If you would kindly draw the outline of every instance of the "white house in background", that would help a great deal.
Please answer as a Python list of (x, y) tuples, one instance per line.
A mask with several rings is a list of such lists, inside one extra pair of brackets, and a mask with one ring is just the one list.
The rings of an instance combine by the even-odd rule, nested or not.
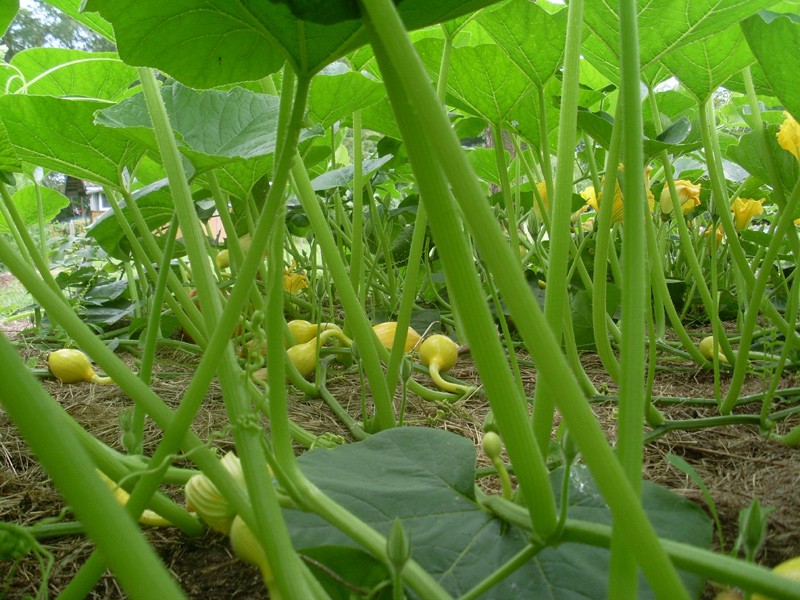
[(85, 183), (85, 191), (88, 202), (92, 222), (108, 210), (110, 210), (111, 206), (101, 186)]

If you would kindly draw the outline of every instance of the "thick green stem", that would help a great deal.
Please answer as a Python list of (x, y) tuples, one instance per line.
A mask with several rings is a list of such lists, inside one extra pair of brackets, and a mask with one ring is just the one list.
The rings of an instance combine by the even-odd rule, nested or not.
[(502, 133), (502, 129), (498, 124), (492, 123), (491, 127), (496, 163), (500, 180), (501, 192), (502, 194), (508, 227), (509, 245), (518, 252), (519, 245), (519, 236), (516, 210), (511, 192), (511, 186), (508, 175), (508, 169), (505, 154), (504, 142)]
[(377, 353), (369, 350), (378, 343), (373, 331), (349, 279), (346, 266), (338, 250), (312, 186), (307, 172), (298, 154), (295, 159), (292, 168), (292, 176), (299, 193), (299, 198), (314, 231), (329, 270), (335, 282), (353, 331), (353, 339), (361, 350), (361, 356), (373, 396), (376, 412), (376, 422), (379, 429), (386, 429), (396, 426), (392, 401)]
[[(774, 241), (769, 246), (763, 262), (764, 268), (761, 269), (753, 287), (741, 332), (738, 355), (735, 364), (732, 378), (728, 392), (720, 408), (721, 415), (730, 414), (743, 384), (748, 366), (748, 354), (750, 344), (760, 310), (760, 300), (763, 296), (771, 276), (771, 268), (777, 258), (781, 248), (781, 243)], [(785, 207), (779, 214), (778, 225), (775, 231), (775, 240), (783, 240), (790, 229), (794, 227), (793, 216), (800, 201), (800, 181), (798, 181)]]
[[(626, 531), (643, 571), (655, 590), (664, 597), (685, 598), (686, 593), (678, 577), (660, 546), (654, 531), (606, 440), (604, 435), (561, 351), (559, 343), (549, 328), (516, 260), (486, 202), (481, 186), (427, 80), (425, 69), (403, 29), (402, 23), (390, 0), (370, 0), (364, 3), (369, 13), (367, 23), (373, 47), (380, 43), (387, 55), (379, 64), (401, 75), (394, 80), (403, 88), (390, 96), (405, 99), (395, 112), (419, 125), (414, 131), (421, 144), (433, 151), (453, 190), (463, 215), (509, 307), (520, 332), (539, 369), (540, 376), (559, 388), (556, 401), (612, 512), (620, 517), (619, 526)], [(538, 449), (535, 439), (521, 444), (531, 430), (519, 432), (517, 424), (500, 422), (509, 454), (517, 467), (532, 462), (529, 443)], [(538, 512), (547, 498), (534, 498)], [(494, 373), (481, 371), (483, 381), (494, 378)], [(458, 297), (471, 302), (476, 300), (457, 293)], [(447, 223), (455, 217), (449, 210)], [(406, 141), (415, 139), (404, 135)]]
[(0, 402), (35, 453), (37, 457), (77, 516), (130, 597), (146, 600), (153, 598), (184, 598), (182, 592), (138, 529), (134, 521), (117, 502), (102, 480), (95, 475), (91, 460), (53, 405), (54, 401), (31, 375), (5, 336), (0, 336), (0, 359), (4, 366), (5, 385), (0, 388)]
[[(552, 204), (548, 271), (544, 313), (549, 327), (558, 340), (562, 339), (565, 314), (570, 304), (567, 277), (569, 250), (572, 243), (570, 227), (575, 149), (577, 140), (577, 118), (580, 64), (580, 51), (583, 27), (583, 0), (575, 0), (569, 4), (563, 75), (555, 183), (553, 196), (549, 196)], [(552, 434), (556, 389), (549, 386), (546, 378), (537, 381), (533, 410), (533, 423), (535, 436), (541, 453), (546, 455)], [(549, 152), (549, 146), (545, 146), (542, 153)]]
[[(621, 329), (619, 418), (617, 428), (617, 456), (635, 492), (641, 494), (643, 418), (646, 399), (642, 384), (644, 377), (646, 302), (645, 262), (646, 258), (645, 219), (651, 219), (646, 192), (643, 170), (644, 163), (638, 31), (635, 0), (620, 0), (618, 4), (620, 19), (621, 47), (621, 94), (619, 99), (624, 115), (623, 120), (615, 122), (615, 127), (622, 126), (624, 215), (624, 225), (622, 259), (622, 325)], [(638, 585), (635, 555), (624, 530), (618, 524), (620, 519), (616, 517), (613, 521), (612, 548), (609, 582), (609, 597), (619, 599), (636, 597)]]
[[(618, 383), (620, 379), (620, 365), (614, 353), (608, 336), (607, 319), (607, 276), (609, 252), (616, 252), (611, 246), (611, 218), (613, 203), (607, 200), (598, 205), (599, 213), (597, 217), (596, 238), (592, 291), (592, 314), (595, 342), (599, 356), (610, 377)], [(622, 127), (616, 125), (612, 130), (605, 168), (606, 177), (608, 181), (602, 193), (604, 198), (613, 198), (616, 175), (622, 141)], [(620, 122), (623, 116), (621, 101), (617, 106), (614, 123)], [(598, 194), (600, 188), (596, 186), (595, 190)]]
[[(531, 512), (537, 534), (545, 539), (556, 527), (556, 512), (543, 457), (539, 451), (527, 418), (527, 402), (517, 386), (504, 358), (504, 354), (475, 269), (471, 250), (459, 226), (453, 226), (456, 210), (446, 181), (426, 141), (420, 123), (410, 117), (414, 112), (409, 104), (407, 93), (400, 84), (403, 79), (397, 66), (386, 54), (387, 49), (371, 30), (378, 19), (367, 21), (376, 55), (398, 124), (405, 140), (422, 199), (430, 215), (430, 224), (445, 269), (450, 297), (457, 300), (455, 307), (492, 407), (510, 454), (527, 458), (515, 468), (527, 502), (538, 509)], [(511, 253), (511, 247), (504, 240), (503, 247)]]
[[(294, 551), (278, 506), (277, 495), (266, 468), (261, 439), (263, 433), (260, 423), (253, 420), (245, 390), (245, 383), (235, 357), (232, 346), (229, 342), (225, 347), (219, 367), (219, 377), (222, 385), (226, 408), (233, 427), (233, 432), (253, 509), (251, 525), (260, 540), (271, 540), (264, 548), (268, 560), (275, 572), (278, 588), (287, 598), (306, 597), (309, 592), (305, 578), (305, 568)], [(201, 303), (207, 318), (219, 321), (222, 313), (221, 303), (209, 262), (201, 229), (194, 210), (194, 204), (161, 94), (152, 71), (148, 69), (139, 69), (140, 79), (164, 167), (167, 175)], [(280, 186), (274, 181), (269, 200), (276, 204), (282, 196), (285, 186), (285, 179)], [(287, 137), (287, 144), (296, 145), (300, 118), (293, 112), (294, 128)], [(302, 113), (308, 83), (302, 79), (297, 93), (301, 98), (298, 112)], [(259, 259), (262, 246), (250, 248), (248, 255), (256, 254)], [(282, 369), (278, 374), (281, 378), (285, 375)], [(250, 515), (241, 515), (246, 522)], [(221, 329), (222, 322), (217, 324), (216, 330)], [(284, 353), (269, 353), (283, 357)]]
[(354, 169), (353, 192), (353, 206), (351, 252), (350, 266), (350, 281), (363, 306), (367, 288), (363, 280), (363, 257), (364, 251), (363, 228), (363, 150), (362, 141), (361, 110), (353, 112), (353, 165)]

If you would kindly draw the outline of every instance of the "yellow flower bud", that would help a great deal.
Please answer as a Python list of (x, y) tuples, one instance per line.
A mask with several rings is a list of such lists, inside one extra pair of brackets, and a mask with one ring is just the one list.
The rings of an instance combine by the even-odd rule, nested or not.
[[(675, 185), (683, 214), (688, 215), (695, 207), (700, 205), (699, 199), (701, 188), (700, 184), (696, 185), (687, 180), (676, 180)], [(666, 215), (672, 214), (673, 210), (673, 205), (668, 185), (665, 185), (661, 194), (660, 201), (661, 212)]]
[(782, 148), (790, 152), (800, 161), (800, 126), (793, 116), (784, 111), (786, 117), (777, 134), (777, 140)]
[(747, 228), (754, 217), (763, 213), (763, 205), (764, 199), (757, 200), (742, 198), (736, 198), (731, 208), (734, 218), (734, 223), (737, 231), (741, 231)]
[[(537, 184), (537, 189), (541, 198), (545, 209), (549, 211), (549, 201), (547, 193), (546, 183), (544, 181)], [(533, 208), (537, 219), (542, 220), (542, 215), (539, 203), (534, 196), (533, 203)]]

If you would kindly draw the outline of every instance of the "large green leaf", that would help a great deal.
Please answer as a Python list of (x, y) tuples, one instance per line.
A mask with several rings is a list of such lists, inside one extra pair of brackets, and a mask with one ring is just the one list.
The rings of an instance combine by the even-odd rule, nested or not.
[(17, 53), (12, 59), (11, 64), (19, 73), (6, 70), (0, 71), (0, 85), (6, 87), (7, 78), (12, 75), (22, 75), (24, 82), (16, 78), (8, 87), (10, 92), (23, 91), (28, 94), (41, 95), (83, 97), (110, 100), (118, 100), (129, 94), (130, 85), (137, 80), (137, 74), (135, 69), (121, 62), (115, 53), (95, 53), (59, 48), (34, 48)]
[[(756, 11), (770, 6), (775, 0), (662, 0), (658, 2), (647, 0), (637, 0), (641, 67), (643, 71), (651, 68), (666, 54), (679, 47), (716, 34), (749, 17)], [(587, 3), (585, 11), (585, 24), (590, 38), (586, 40), (583, 49), (585, 56), (612, 81), (619, 82), (620, 48), (617, 7), (616, 2), (604, 1)]]
[[(360, 443), (309, 452), (299, 459), (304, 472), (322, 491), (383, 534), (388, 532), (395, 518), (399, 517), (411, 540), (411, 555), (451, 594), (458, 597), (507, 562), (529, 543), (526, 533), (491, 516), (476, 504), (474, 490), (475, 447), (472, 442), (455, 434), (438, 429), (406, 427), (381, 432)], [(537, 598), (559, 600), (604, 598), (610, 557), (607, 551), (572, 543), (546, 549), (491, 589), (491, 598)], [(652, 523), (661, 536), (708, 547), (711, 537), (710, 521), (701, 509), (664, 488), (645, 482), (642, 499)], [(285, 515), (295, 547), (301, 551), (322, 546), (355, 546), (344, 534), (315, 515), (287, 509)], [(570, 517), (609, 524), (611, 517), (586, 468), (576, 467), (570, 481)], [(699, 596), (703, 582), (694, 576), (684, 578), (692, 594)], [(554, 490), (560, 490), (561, 469), (551, 475)], [(643, 583), (639, 598), (653, 598), (651, 590)]]
[[(238, 87), (228, 91), (206, 90), (195, 90), (177, 83), (161, 87), (161, 92), (172, 127), (177, 135), (178, 146), (198, 170), (215, 167), (224, 162), (219, 158), (246, 159), (267, 155), (275, 151), (279, 102), (279, 97), (260, 94)], [(97, 113), (97, 123), (116, 129), (153, 150), (157, 147), (144, 97), (141, 93)], [(309, 130), (302, 130), (301, 140), (315, 134)]]
[(494, 45), (481, 45), (476, 47), (466, 47), (454, 48), (452, 52), (448, 85), (450, 92), (455, 96), (474, 114), (481, 116), (491, 123), (501, 124), (520, 99), (532, 84), (519, 68), (502, 49)]
[[(166, 181), (162, 181), (146, 188), (134, 195), (134, 199), (150, 230), (153, 231), (169, 223), (175, 211), (174, 205)], [(111, 256), (120, 260), (129, 260), (131, 251), (130, 245), (124, 234), (113, 211), (107, 211), (92, 224), (87, 230), (87, 235), (95, 239), (100, 246)], [(133, 222), (133, 217), (127, 205), (123, 200), (120, 204), (123, 214), (128, 222)]]
[(310, 87), (308, 102), (308, 112), (310, 117), (325, 128), (329, 127), (342, 118), (376, 103), (385, 97), (385, 90), (381, 84), (357, 72), (348, 72), (340, 74), (328, 75), (322, 74), (314, 78)]
[(92, 12), (84, 12), (83, 8), (84, 0), (46, 0), (47, 3), (55, 7), (98, 34), (113, 42), (115, 40), (113, 28), (111, 24), (96, 13)]
[[(688, 136), (691, 130), (691, 125), (687, 119), (681, 118), (666, 129), (656, 138), (644, 137), (643, 145), (646, 156), (651, 157), (663, 150), (678, 155), (693, 151), (701, 146), (701, 142), (682, 143)], [(578, 125), (598, 142), (602, 147), (607, 148), (610, 142), (614, 119), (607, 113), (578, 110)]]
[(22, 170), (22, 164), (8, 136), (8, 133), (2, 120), (0, 120), (0, 171), (18, 172)]
[[(474, 11), (492, 3), (498, 0), (441, 0), (434, 3), (421, 0), (394, 0), (408, 27), (409, 18), (430, 24), (444, 22)], [(358, 0), (271, 0), (287, 5), (295, 16), (299, 19), (310, 22), (329, 25), (349, 20), (359, 19), (361, 15)]]
[(4, 35), (8, 27), (14, 19), (19, 9), (19, 0), (0, 0), (0, 36)]
[(664, 55), (661, 61), (681, 82), (689, 90), (701, 101), (708, 100), (716, 89), (727, 81), (727, 79), (754, 62), (754, 57), (747, 46), (740, 25), (736, 25), (711, 37), (680, 46)]
[[(349, 185), (353, 182), (354, 176), (354, 168), (352, 164), (344, 167), (327, 172), (317, 177), (311, 182), (312, 186), (315, 191), (321, 191), (338, 187), (344, 187)], [(362, 172), (364, 176), (370, 175), (394, 157), (391, 155), (386, 155), (376, 159), (369, 159), (364, 161), (362, 167)]]
[[(38, 223), (38, 214), (36, 186), (30, 185), (16, 191), (12, 196), (12, 200), (25, 225), (30, 226)], [(62, 194), (50, 188), (39, 186), (44, 219), (46, 223), (52, 220), (65, 206), (69, 205), (69, 199)], [(2, 215), (0, 215), (0, 232), (7, 233), (11, 232), (9, 226)]]
[[(86, 9), (96, 11), (113, 24), (120, 56), (129, 64), (156, 67), (188, 85), (203, 88), (258, 79), (276, 71), (287, 58), (298, 74), (311, 75), (330, 63), (366, 43), (367, 39), (361, 20), (345, 20), (329, 25), (298, 20), (286, 5), (262, 0), (243, 0), (237, 3), (223, 0), (86, 0)], [(485, 6), (496, 0), (449, 0), (433, 3), (422, 0), (407, 0), (399, 7), (405, 24), (411, 30), (450, 19)]]
[(553, 15), (528, 0), (515, 0), (504, 4), (498, 9), (485, 11), (478, 16), (478, 21), (518, 67), (540, 88), (554, 75), (562, 63), (567, 23), (567, 10), (561, 10)]
[(800, 120), (800, 54), (797, 50), (800, 46), (800, 17), (793, 15), (782, 15), (765, 11), (746, 20), (742, 25), (746, 39), (772, 88), (773, 92), (795, 118)]
[(19, 157), (27, 162), (100, 184), (119, 187), (122, 168), (131, 165), (143, 154), (144, 148), (120, 136), (116, 132), (94, 124), (94, 113), (99, 109), (107, 107), (108, 103), (89, 100), (63, 99), (46, 96), (6, 95), (0, 97), (0, 110), (11, 141)]
[[(758, 178), (763, 182), (771, 184), (769, 174), (769, 157), (764, 154), (758, 134), (752, 131), (743, 135), (737, 144), (729, 146), (726, 153), (727, 158), (739, 165), (752, 175)], [(781, 182), (786, 190), (791, 190), (800, 175), (796, 158), (789, 152), (781, 148), (778, 143), (776, 137), (778, 126), (773, 124), (766, 127), (766, 135), (764, 136), (774, 163), (777, 167)]]

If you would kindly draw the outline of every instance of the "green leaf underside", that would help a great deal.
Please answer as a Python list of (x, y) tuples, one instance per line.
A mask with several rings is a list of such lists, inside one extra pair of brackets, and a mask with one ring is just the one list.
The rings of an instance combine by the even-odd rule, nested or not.
[(722, 32), (718, 33), (711, 38), (706, 38), (678, 47), (665, 55), (662, 61), (669, 71), (680, 80), (683, 85), (702, 101), (709, 99), (715, 90), (726, 82), (728, 78), (741, 71), (755, 60), (746, 43), (741, 27), (738, 24)]
[[(38, 215), (36, 186), (30, 185), (18, 190), (12, 195), (12, 199), (25, 225), (30, 226), (38, 223)], [(40, 185), (39, 189), (45, 223), (51, 221), (63, 208), (69, 204), (69, 199), (62, 194), (49, 188)], [(10, 233), (10, 229), (3, 216), (0, 214), (0, 232)]]
[(452, 52), (448, 82), (449, 91), (455, 96), (474, 114), (481, 116), (491, 123), (501, 124), (524, 95), (532, 84), (524, 74), (498, 46), (485, 44), (480, 46), (454, 48)]
[(0, 95), (0, 110), (11, 141), (19, 158), (30, 163), (100, 184), (119, 187), (122, 166), (133, 164), (144, 152), (143, 148), (121, 137), (115, 131), (94, 125), (94, 113), (99, 109), (107, 107), (107, 103), (90, 100), (76, 100), (55, 98), (46, 96)]
[(337, 121), (352, 114), (355, 110), (360, 110), (378, 102), (385, 97), (385, 91), (382, 85), (376, 81), (371, 80), (360, 73), (349, 72), (336, 75), (315, 77), (310, 87), (308, 102), (308, 113), (311, 118), (325, 128), (332, 126)]
[[(527, 534), (490, 516), (475, 503), (473, 473), (476, 457), (473, 443), (453, 433), (431, 428), (405, 427), (381, 432), (365, 441), (333, 449), (311, 451), (300, 459), (305, 474), (325, 493), (385, 535), (397, 516), (410, 536), (412, 557), (421, 564), (455, 597), (461, 595), (523, 549), (527, 543)], [(565, 600), (605, 597), (609, 556), (607, 550), (568, 543), (555, 548), (548, 548), (493, 589), (488, 598), (542, 598)], [(642, 499), (656, 530), (663, 536), (708, 547), (711, 537), (711, 523), (701, 509), (668, 490), (645, 482)], [(287, 509), (285, 514), (295, 546), (301, 551), (322, 546), (354, 546), (346, 536), (314, 515)], [(585, 467), (576, 467), (571, 478), (570, 517), (610, 524), (610, 516)], [(704, 583), (696, 577), (684, 577), (691, 593), (698, 597)], [(551, 475), (554, 490), (560, 489), (559, 479), (564, 471), (558, 470)], [(654, 597), (645, 583), (640, 598)]]
[[(712, 36), (736, 24), (760, 9), (766, 8), (775, 2), (768, 0), (662, 0), (658, 2), (647, 0), (638, 0), (638, 21), (640, 45), (640, 58), (642, 71), (649, 71), (669, 52), (692, 42)], [(616, 3), (608, 0), (586, 3), (585, 22), (588, 37), (582, 49), (585, 55), (596, 68), (613, 81), (619, 82), (620, 46), (618, 28), (611, 25), (619, 22)]]
[[(113, 211), (108, 211), (95, 221), (87, 231), (87, 235), (95, 239), (100, 246), (111, 256), (120, 260), (128, 260), (130, 256), (130, 247)], [(137, 205), (149, 227), (152, 231), (169, 223), (175, 210), (171, 196), (167, 188), (163, 188), (136, 199)], [(120, 205), (123, 213), (128, 222), (133, 222), (133, 217), (123, 201)]]
[[(223, 0), (87, 0), (85, 10), (98, 11), (101, 16), (113, 24), (120, 55), (127, 64), (156, 67), (191, 87), (206, 88), (237, 82), (258, 80), (278, 70), (287, 58), (298, 75), (310, 76), (335, 60), (365, 44), (367, 39), (360, 20), (348, 20), (329, 25), (324, 25), (298, 20), (285, 5), (261, 0), (245, 0), (235, 3)], [(448, 0), (434, 4), (421, 0), (408, 0), (400, 6), (401, 15), (408, 29), (416, 29), (453, 18), (490, 4), (496, 0)]]
[[(273, 153), (275, 148), (279, 105), (279, 97), (260, 94), (238, 87), (227, 91), (195, 90), (177, 83), (163, 86), (161, 92), (180, 149), (191, 161), (198, 171), (219, 166), (221, 158), (251, 159)], [(120, 131), (155, 152), (157, 147), (143, 95), (138, 94), (98, 113), (97, 123)], [(301, 141), (317, 133), (307, 129), (301, 132)]]
[[(32, 48), (15, 54), (11, 63), (21, 73), (28, 85), (25, 90), (26, 94), (81, 97), (111, 100), (118, 100), (129, 94), (130, 85), (137, 80), (136, 69), (121, 62), (115, 53), (95, 53), (59, 48)], [(0, 75), (0, 85), (6, 87), (6, 82), (13, 72), (9, 70), (1, 70)], [(15, 79), (9, 87), (11, 92), (17, 91), (23, 83), (14, 72)]]
[[(312, 186), (315, 191), (321, 191), (338, 187), (344, 187), (349, 185), (353, 182), (354, 176), (354, 165), (350, 165), (331, 171), (325, 173), (317, 177), (311, 182)], [(369, 159), (364, 161), (362, 165), (362, 172), (365, 177), (376, 171), (382, 166), (392, 159), (393, 155), (387, 155), (376, 159)]]
[(554, 14), (550, 14), (539, 6), (526, 0), (516, 0), (504, 4), (497, 10), (484, 11), (477, 19), (499, 46), (507, 53), (509, 57), (530, 79), (538, 87), (542, 87), (555, 73), (562, 63), (564, 40), (566, 36), (567, 10), (562, 10)]
[(743, 21), (742, 26), (747, 41), (774, 93), (787, 109), (796, 119), (800, 119), (800, 52), (800, 19), (781, 16), (766, 11)]

